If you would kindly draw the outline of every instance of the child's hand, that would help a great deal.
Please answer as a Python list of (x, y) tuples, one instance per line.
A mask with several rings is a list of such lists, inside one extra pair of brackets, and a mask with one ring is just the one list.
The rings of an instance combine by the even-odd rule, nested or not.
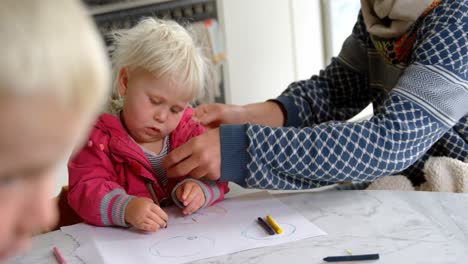
[(130, 224), (137, 228), (142, 230), (154, 232), (163, 227), (166, 227), (168, 219), (167, 215), (159, 206), (154, 203), (151, 199), (143, 197), (138, 197), (131, 200), (128, 204), (126, 208), (125, 215), (125, 221)]
[(199, 209), (205, 202), (205, 196), (202, 189), (197, 183), (188, 181), (176, 189), (176, 195), (178, 199), (185, 207), (182, 212), (185, 214), (191, 214)]

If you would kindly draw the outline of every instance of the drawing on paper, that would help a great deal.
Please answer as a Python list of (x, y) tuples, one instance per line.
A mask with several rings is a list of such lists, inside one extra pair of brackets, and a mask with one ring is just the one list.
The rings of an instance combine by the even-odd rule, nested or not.
[(254, 222), (250, 225), (241, 233), (244, 237), (255, 240), (268, 240), (279, 239), (283, 238), (288, 237), (295, 233), (297, 227), (291, 224), (290, 224), (278, 222), (278, 223), (281, 227), (283, 229), (283, 233), (281, 234), (270, 235), (267, 233), (265, 231), (257, 222)]
[[(120, 228), (92, 227), (83, 223), (61, 228), (65, 233), (72, 236), (80, 245), (76, 252), (77, 256), (86, 263), (103, 263), (124, 264), (137, 262), (142, 264), (149, 263), (180, 264), (205, 258), (218, 256), (260, 247), (276, 245), (325, 234), (325, 233), (304, 217), (267, 193), (263, 192), (225, 200), (211, 207), (203, 209), (192, 216), (184, 216), (179, 208), (173, 207), (163, 208), (169, 216), (169, 228), (160, 230), (156, 233), (139, 231), (131, 229)], [(258, 215), (273, 214), (283, 230), (282, 234), (269, 236), (257, 222)]]
[(195, 256), (202, 252), (205, 252), (213, 248), (215, 244), (215, 240), (210, 238), (197, 235), (185, 235), (183, 236), (178, 236), (163, 240), (157, 243), (150, 247), (150, 253), (155, 256), (171, 258), (190, 257)]
[(190, 215), (182, 215), (180, 212), (175, 214), (171, 214), (169, 216), (176, 215), (173, 219), (171, 216), (168, 223), (172, 225), (183, 224), (194, 224), (212, 221), (212, 220), (216, 220), (222, 218), (226, 216), (228, 212), (225, 208), (219, 205), (213, 205), (215, 206), (208, 207), (200, 210)]

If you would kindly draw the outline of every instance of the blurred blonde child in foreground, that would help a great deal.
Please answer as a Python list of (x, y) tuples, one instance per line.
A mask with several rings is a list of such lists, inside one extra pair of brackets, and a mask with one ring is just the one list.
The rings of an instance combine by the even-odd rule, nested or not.
[(228, 189), (227, 183), (204, 181), (187, 178), (174, 180), (166, 178), (166, 173), (161, 164), (163, 159), (169, 152), (190, 139), (204, 132), (204, 128), (192, 120), (193, 111), (188, 105), (203, 91), (207, 64), (186, 29), (174, 22), (147, 18), (133, 28), (117, 32), (115, 36), (116, 51), (112, 54), (115, 74), (114, 85), (114, 99), (111, 104), (114, 115), (104, 113), (96, 124), (86, 145), (69, 164), (70, 183), (69, 203), (85, 222), (101, 226), (133, 226), (141, 230), (154, 231), (167, 225), (168, 215), (160, 208), (172, 202), (183, 208), (183, 214), (189, 214), (223, 199)]
[(0, 212), (2, 224), (0, 226), (0, 261), (25, 248), (31, 235), (54, 224), (57, 216), (55, 205), (52, 200), (54, 185), (54, 175), (59, 162), (64, 161), (76, 144), (84, 139), (108, 95), (110, 71), (103, 45), (90, 19), (79, 1), (46, 0), (32, 1), (2, 0), (0, 11), (0, 58), (0, 117), (2, 124), (0, 131)]

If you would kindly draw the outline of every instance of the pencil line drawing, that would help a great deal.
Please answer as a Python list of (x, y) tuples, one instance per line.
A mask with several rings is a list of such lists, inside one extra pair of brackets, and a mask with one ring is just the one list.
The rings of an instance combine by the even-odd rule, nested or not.
[(181, 236), (177, 236), (167, 239), (160, 241), (149, 248), (150, 253), (155, 256), (167, 258), (179, 258), (196, 256), (202, 252), (205, 252), (211, 249), (215, 246), (215, 240), (211, 238), (197, 235), (183, 235)]
[(174, 213), (175, 217), (170, 217), (169, 224), (173, 225), (184, 224), (194, 224), (203, 223), (212, 220), (216, 220), (224, 217), (228, 214), (228, 210), (220, 205), (213, 205), (215, 206), (208, 207), (200, 210), (190, 215), (183, 215), (179, 212), (180, 213), (175, 214)]

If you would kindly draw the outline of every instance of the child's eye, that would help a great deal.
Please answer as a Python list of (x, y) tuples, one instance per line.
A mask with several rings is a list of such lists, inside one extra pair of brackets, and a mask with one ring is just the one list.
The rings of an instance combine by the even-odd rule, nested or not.
[(171, 108), (171, 112), (175, 114), (177, 114), (181, 112), (182, 110), (178, 108)]
[(10, 187), (23, 181), (35, 181), (40, 179), (46, 176), (47, 175), (48, 167), (43, 167), (45, 168), (26, 169), (19, 172), (15, 172), (2, 175), (0, 175), (0, 188)]
[(17, 176), (11, 175), (7, 176), (4, 176), (0, 177), (0, 188), (2, 187), (6, 187), (13, 184), (22, 178)]
[(149, 98), (151, 103), (154, 105), (159, 105), (162, 103), (160, 101), (152, 98)]

